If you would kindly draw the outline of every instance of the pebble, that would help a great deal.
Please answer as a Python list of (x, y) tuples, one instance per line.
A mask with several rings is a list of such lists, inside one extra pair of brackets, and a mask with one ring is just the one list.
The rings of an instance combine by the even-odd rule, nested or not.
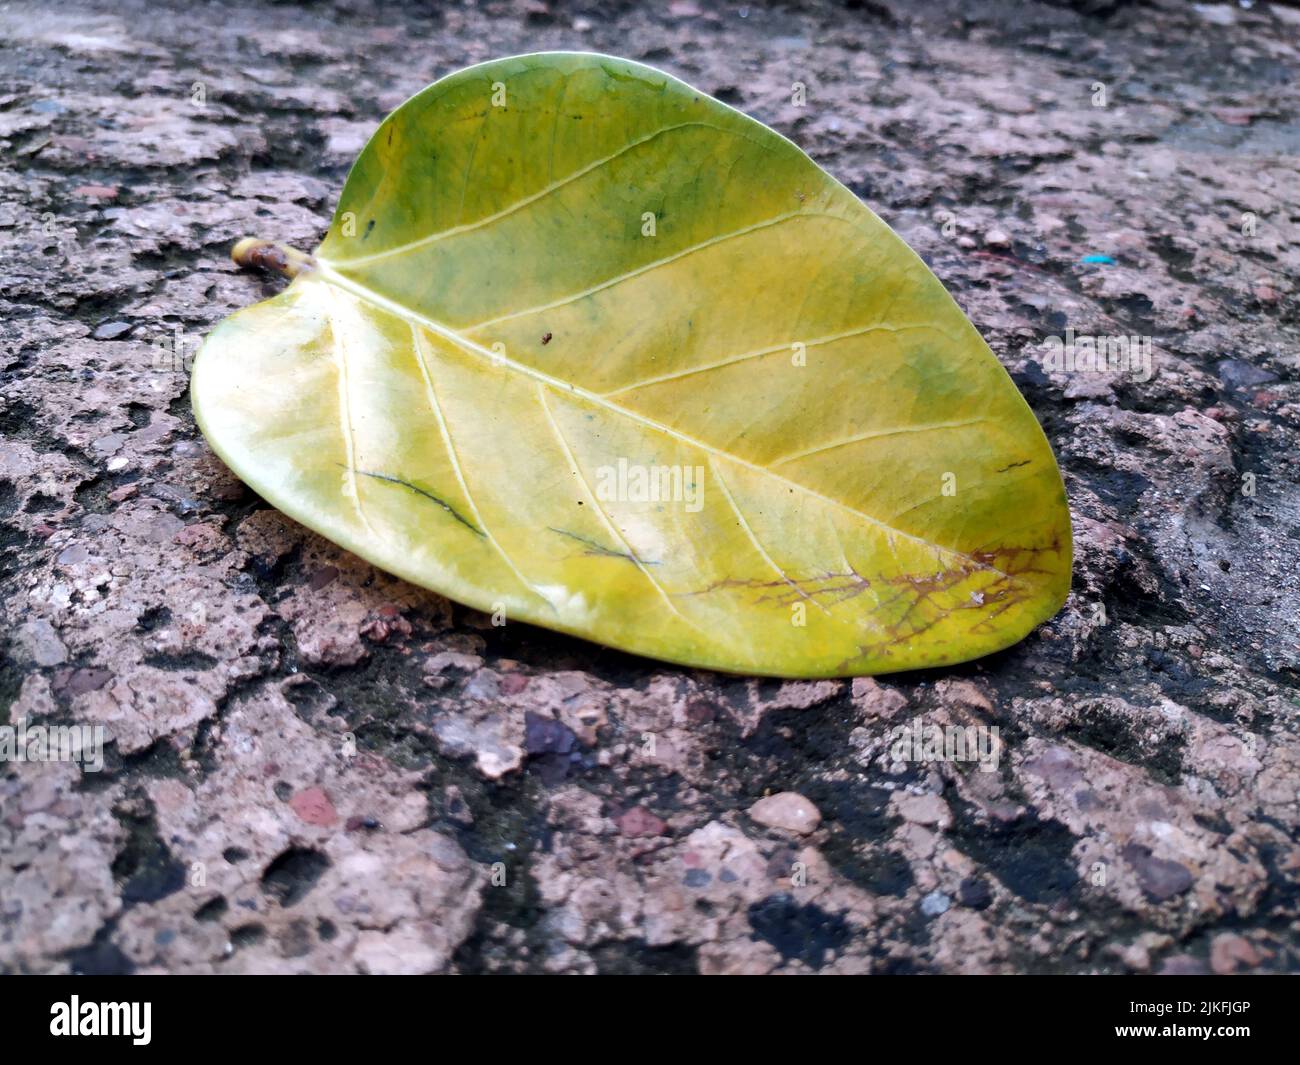
[(33, 662), (38, 666), (45, 667), (59, 665), (68, 660), (68, 651), (53, 626), (46, 619), (35, 619), (19, 627), (18, 632), (18, 642), (27, 652)]
[(1217, 374), (1227, 387), (1236, 390), (1243, 390), (1277, 381), (1277, 375), (1245, 361), (1236, 359), (1220, 360), (1216, 367)]
[(115, 200), (119, 194), (119, 189), (115, 186), (89, 184), (76, 187), (73, 191), (79, 198), (94, 200)]
[(888, 719), (893, 717), (907, 706), (907, 698), (895, 688), (888, 687), (871, 678), (859, 677), (853, 680), (851, 690), (851, 698), (855, 706), (868, 716), (873, 718)]
[(1193, 876), (1186, 867), (1176, 862), (1155, 857), (1149, 849), (1136, 843), (1130, 843), (1123, 849), (1122, 854), (1127, 863), (1133, 868), (1140, 886), (1153, 901), (1162, 902), (1185, 892), (1192, 886)]
[(58, 677), (55, 682), (54, 688), (56, 692), (64, 696), (73, 697), (102, 689), (115, 675), (109, 670), (96, 667), (79, 667)]
[(910, 823), (928, 826), (939, 826), (945, 828), (951, 826), (952, 818), (947, 803), (936, 794), (917, 794), (903, 793), (898, 796), (897, 803), (900, 815)]
[(84, 544), (71, 544), (56, 556), (56, 563), (60, 565), (74, 565), (87, 561), (91, 555), (88, 549)]
[(978, 877), (968, 877), (961, 882), (958, 888), (958, 899), (962, 905), (972, 909), (979, 910), (987, 908), (992, 902), (992, 894), (986, 882)]
[(473, 813), (460, 788), (454, 784), (447, 786), (444, 792), (443, 801), (443, 807), (448, 818), (464, 827), (469, 827), (473, 825), (474, 821)]
[(525, 716), (525, 750), (531, 756), (546, 754), (569, 754), (573, 749), (576, 739), (575, 733), (560, 721), (528, 711)]
[(946, 912), (950, 908), (951, 902), (949, 896), (939, 891), (933, 891), (922, 898), (920, 907), (925, 916), (938, 916)]
[(1233, 933), (1223, 933), (1213, 939), (1210, 949), (1210, 959), (1211, 967), (1215, 973), (1223, 975), (1232, 974), (1240, 968), (1250, 969), (1259, 965), (1261, 959), (1258, 952), (1245, 938)]
[(643, 806), (638, 805), (631, 808), (622, 814), (615, 822), (624, 837), (651, 837), (666, 835), (666, 823)]
[(783, 792), (761, 798), (748, 809), (749, 816), (756, 822), (765, 826), (803, 835), (813, 832), (821, 822), (821, 814), (815, 805), (802, 795), (794, 792)]
[(322, 788), (315, 786), (306, 789), (294, 795), (290, 801), (290, 806), (302, 821), (321, 827), (329, 827), (338, 820), (338, 815), (332, 802)]
[(113, 321), (100, 324), (92, 334), (93, 339), (100, 340), (113, 340), (118, 339), (130, 333), (134, 327), (131, 323), (119, 321)]

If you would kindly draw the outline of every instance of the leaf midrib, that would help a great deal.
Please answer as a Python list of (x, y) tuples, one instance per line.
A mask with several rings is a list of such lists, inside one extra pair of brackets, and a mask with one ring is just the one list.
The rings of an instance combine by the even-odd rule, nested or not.
[(866, 521), (889, 535), (897, 536), (944, 554), (964, 560), (978, 569), (996, 574), (1015, 583), (1019, 578), (973, 556), (894, 527), (852, 505), (782, 476), (770, 468), (752, 462), (611, 401), (600, 395), (486, 348), (445, 325), (398, 303), (360, 283), (336, 272), (328, 261), (317, 258), (315, 270), (300, 275), (299, 281), (308, 283), (314, 279), (333, 285), (401, 319), (421, 325), (465, 351), (478, 356), (492, 365), (517, 372), (544, 384), (562, 395), (566, 394), (634, 421), (683, 443), (747, 468), (806, 495), (841, 509)]

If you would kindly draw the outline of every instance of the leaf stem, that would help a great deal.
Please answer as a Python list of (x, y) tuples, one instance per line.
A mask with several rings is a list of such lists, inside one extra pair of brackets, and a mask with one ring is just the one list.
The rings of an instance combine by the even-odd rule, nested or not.
[(233, 261), (242, 268), (277, 272), (289, 278), (293, 278), (303, 271), (312, 269), (315, 265), (313, 257), (289, 246), (272, 241), (246, 237), (237, 242), (231, 253)]

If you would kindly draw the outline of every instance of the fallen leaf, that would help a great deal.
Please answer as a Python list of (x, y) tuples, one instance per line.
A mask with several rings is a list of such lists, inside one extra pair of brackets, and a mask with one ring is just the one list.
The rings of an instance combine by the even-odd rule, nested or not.
[(234, 315), (212, 332), (196, 361), (191, 388), (196, 417), (212, 447), (247, 484), (288, 515), (386, 570), (506, 620), (524, 620), (674, 663), (796, 678), (875, 673), (964, 661), (1011, 645), (1060, 608), (1070, 584), (1071, 532), (1063, 485), (1046, 437), (997, 359), (925, 264), (873, 213), (790, 142), (753, 120), (658, 70), (607, 56), (554, 53), (510, 58), (459, 71), (414, 96), (385, 120), (353, 166), (328, 235), (313, 256), (264, 240), (241, 241), (235, 257), (294, 277), (285, 292)]

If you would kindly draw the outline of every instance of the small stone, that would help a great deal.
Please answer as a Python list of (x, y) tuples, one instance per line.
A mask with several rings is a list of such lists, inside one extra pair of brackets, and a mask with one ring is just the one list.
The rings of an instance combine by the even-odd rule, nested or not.
[(888, 719), (907, 707), (907, 698), (896, 689), (882, 684), (874, 679), (866, 677), (858, 677), (853, 680), (851, 690), (851, 699), (854, 705), (866, 715), (873, 718)]
[(947, 895), (939, 891), (934, 891), (923, 897), (920, 907), (924, 914), (931, 917), (938, 916), (946, 912), (950, 908), (951, 900)]
[(958, 886), (958, 899), (962, 905), (974, 910), (982, 910), (988, 907), (992, 901), (992, 894), (986, 882), (978, 877), (967, 877)]
[(126, 434), (122, 433), (112, 433), (96, 438), (91, 445), (94, 451), (105, 456), (111, 455), (117, 451), (127, 439)]
[(89, 184), (76, 187), (73, 191), (74, 195), (83, 199), (94, 200), (112, 200), (117, 198), (119, 191), (118, 187), (112, 186)]
[(308, 585), (312, 591), (321, 591), (335, 580), (339, 575), (338, 568), (327, 564), (314, 570), (308, 580)]
[(1004, 248), (1009, 247), (1011, 243), (1011, 239), (1005, 231), (997, 228), (994, 228), (987, 231), (984, 235), (984, 242), (986, 246), (998, 248)]
[(1236, 24), (1236, 13), (1231, 4), (1192, 4), (1192, 10), (1204, 20), (1212, 24), (1220, 26), (1231, 26)]
[(1277, 381), (1277, 375), (1245, 361), (1236, 359), (1224, 359), (1216, 365), (1216, 373), (1228, 388), (1236, 390), (1245, 390)]
[(1149, 849), (1138, 844), (1131, 843), (1122, 850), (1123, 857), (1133, 869), (1144, 892), (1154, 901), (1161, 902), (1185, 892), (1193, 885), (1193, 875), (1188, 869), (1179, 863), (1155, 857)]
[(951, 678), (938, 681), (935, 688), (935, 694), (944, 706), (957, 706), (973, 710), (985, 715), (995, 715), (996, 708), (983, 687), (975, 681)]
[(81, 667), (62, 673), (55, 678), (54, 686), (56, 691), (68, 697), (73, 697), (102, 689), (113, 679), (114, 674), (110, 670), (94, 667)]
[(749, 816), (758, 823), (768, 827), (803, 835), (813, 832), (821, 823), (821, 815), (816, 806), (803, 796), (794, 792), (783, 792), (760, 799), (749, 808)]
[(294, 795), (289, 804), (300, 819), (307, 823), (323, 827), (329, 827), (337, 822), (338, 816), (333, 804), (323, 789), (317, 786), (304, 790)]
[(899, 795), (896, 800), (899, 812), (905, 821), (915, 824), (945, 828), (951, 825), (952, 817), (948, 806), (940, 796), (933, 794), (918, 794), (904, 793)]
[(1249, 126), (1257, 116), (1257, 112), (1251, 108), (1234, 107), (1212, 108), (1212, 114), (1225, 124), (1236, 126)]
[(1208, 975), (1208, 970), (1203, 961), (1188, 954), (1177, 954), (1166, 958), (1159, 969), (1159, 975)]
[(453, 784), (446, 787), (443, 797), (443, 808), (448, 819), (464, 827), (469, 827), (473, 825), (474, 821), (473, 813), (460, 788)]
[(525, 749), (530, 756), (549, 754), (570, 754), (576, 741), (576, 734), (560, 721), (528, 711), (525, 717)]
[(425, 825), (429, 819), (428, 803), (424, 792), (414, 791), (408, 793), (384, 816), (384, 826), (392, 831), (403, 833), (412, 831)]
[(500, 685), (500, 690), (503, 695), (518, 695), (528, 687), (530, 679), (527, 675), (520, 673), (508, 673), (501, 678)]
[(400, 925), (392, 932), (366, 930), (359, 935), (353, 951), (353, 960), (364, 973), (378, 975), (419, 975), (433, 972), (446, 961), (443, 955), (428, 943), (416, 929)]
[(130, 333), (134, 328), (133, 324), (120, 321), (104, 322), (96, 328), (92, 335), (93, 339), (109, 341), (121, 338)]
[(68, 652), (53, 626), (46, 619), (37, 619), (21, 625), (17, 633), (19, 645), (25, 649), (33, 662), (41, 667), (59, 665), (68, 660)]
[(1239, 935), (1232, 933), (1225, 933), (1217, 936), (1211, 941), (1210, 958), (1211, 967), (1215, 973), (1222, 975), (1232, 974), (1242, 968), (1250, 969), (1260, 965), (1260, 955), (1248, 941)]
[(662, 836), (666, 834), (666, 823), (643, 806), (637, 805), (624, 812), (615, 822), (624, 837), (647, 837)]

